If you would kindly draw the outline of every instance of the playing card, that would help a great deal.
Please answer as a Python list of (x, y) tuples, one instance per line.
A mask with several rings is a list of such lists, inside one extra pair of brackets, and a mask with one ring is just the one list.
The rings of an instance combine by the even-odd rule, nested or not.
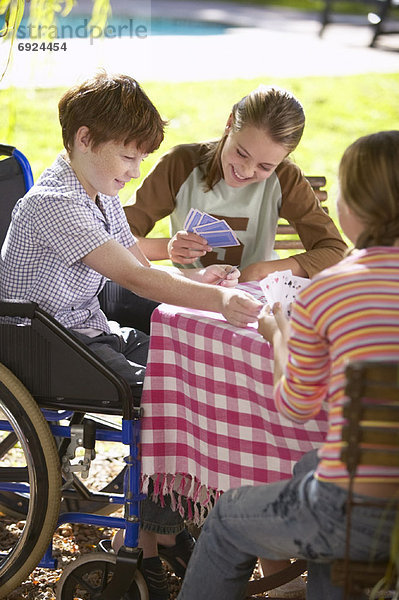
[(193, 227), (195, 227), (199, 222), (204, 213), (200, 210), (191, 208), (187, 216), (183, 227), (187, 231), (193, 231)]
[(198, 223), (197, 222), (197, 226), (200, 226), (212, 223), (219, 222), (219, 219), (216, 218), (206, 213), (202, 213), (201, 217)]
[(198, 234), (205, 238), (211, 247), (222, 247), (239, 245), (240, 243), (235, 234), (225, 220), (215, 218), (197, 209), (191, 208), (184, 222), (184, 229)]
[(240, 244), (232, 231), (212, 231), (210, 232), (204, 232), (200, 235), (205, 238), (210, 246), (213, 248), (220, 247), (235, 246)]
[(291, 269), (285, 271), (275, 272), (270, 274), (262, 280), (259, 283), (265, 297), (266, 303), (272, 307), (275, 302), (281, 303), (284, 312), (289, 318), (291, 310), (291, 305), (300, 290), (310, 283), (309, 279), (292, 275)]
[(202, 232), (223, 231), (231, 231), (231, 229), (227, 223), (223, 220), (215, 220), (214, 222), (205, 224), (198, 225), (193, 228), (195, 233), (202, 235)]
[(281, 289), (282, 299), (287, 305), (294, 301), (299, 291), (309, 283), (309, 279), (295, 276), (288, 274), (285, 271), (282, 280), (282, 285)]

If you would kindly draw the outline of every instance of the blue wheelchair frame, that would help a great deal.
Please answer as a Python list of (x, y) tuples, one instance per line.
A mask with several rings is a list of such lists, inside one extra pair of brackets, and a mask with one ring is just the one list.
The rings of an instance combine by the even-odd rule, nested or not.
[[(96, 441), (119, 442), (129, 447), (129, 455), (124, 459), (127, 467), (123, 494), (107, 494), (107, 501), (113, 504), (122, 504), (125, 508), (125, 518), (105, 516), (78, 512), (71, 512), (61, 513), (58, 521), (57, 528), (65, 523), (86, 524), (101, 527), (107, 527), (117, 529), (125, 529), (125, 547), (137, 548), (139, 522), (138, 515), (138, 502), (146, 497), (139, 492), (139, 485), (141, 469), (138, 452), (140, 437), (140, 408), (132, 419), (122, 419), (122, 431), (97, 431)], [(54, 411), (43, 409), (42, 413), (50, 425), (50, 429), (54, 436), (66, 439), (71, 437), (71, 427), (50, 424), (55, 421), (67, 420), (73, 415), (73, 411)], [(15, 482), (5, 483), (0, 482), (0, 490), (20, 494), (29, 494), (29, 485)], [(57, 562), (53, 557), (53, 547), (51, 541), (49, 547), (38, 567), (53, 569), (57, 567)], [(13, 431), (8, 421), (0, 420), (0, 431)], [(0, 552), (0, 557), (6, 555)]]
[(31, 168), (30, 164), (26, 156), (20, 151), (14, 147), (9, 145), (0, 144), (0, 155), (6, 156), (17, 161), (23, 176), (25, 187), (25, 191), (28, 191), (32, 186), (34, 182), (33, 174)]
[[(67, 523), (72, 523), (125, 529), (125, 541), (117, 556), (115, 575), (101, 596), (103, 600), (120, 598), (129, 588), (141, 560), (141, 550), (137, 549), (139, 526), (139, 503), (144, 497), (139, 490), (141, 469), (139, 452), (141, 408), (134, 406), (130, 388), (125, 381), (116, 374), (93, 353), (75, 338), (53, 318), (32, 303), (11, 301), (0, 301), (0, 317), (17, 317), (30, 319), (30, 325), (0, 324), (0, 362), (12, 372), (28, 389), (48, 422), (50, 430), (55, 438), (70, 439), (74, 425), (62, 425), (55, 423), (72, 417), (75, 412), (82, 414), (107, 414), (116, 415), (122, 413), (122, 429), (96, 426), (95, 420), (84, 423), (82, 446), (91, 452), (95, 448), (95, 440), (123, 443), (129, 452), (124, 459), (126, 465), (123, 494), (103, 493), (92, 493), (91, 499), (124, 506), (124, 518), (77, 512), (66, 512), (59, 515), (57, 526)], [(31, 488), (26, 482), (6, 481), (0, 477), (0, 492), (27, 495)], [(48, 549), (38, 566), (49, 568), (56, 568), (51, 539)], [(48, 349), (52, 356), (50, 386), (43, 380), (48, 368)], [(12, 431), (12, 427), (6, 419), (0, 422), (0, 431)], [(62, 493), (79, 499), (79, 490), (68, 490)], [(69, 384), (76, 377), (76, 397), (71, 397), (70, 393), (75, 384)], [(2, 582), (8, 578), (6, 572), (0, 580), (0, 592)], [(100, 403), (95, 400), (101, 387)], [(64, 386), (67, 390), (66, 397), (61, 397)], [(49, 349), (39, 347), (43, 340)], [(36, 350), (37, 356), (33, 356), (32, 350)]]

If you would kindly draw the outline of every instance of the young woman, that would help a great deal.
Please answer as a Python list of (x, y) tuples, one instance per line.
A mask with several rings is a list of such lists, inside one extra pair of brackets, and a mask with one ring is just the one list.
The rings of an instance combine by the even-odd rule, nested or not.
[[(132, 233), (141, 238), (140, 247), (151, 260), (170, 258), (174, 262), (184, 266), (198, 266), (225, 261), (241, 266), (241, 281), (259, 280), (275, 270), (290, 269), (296, 276), (311, 277), (321, 270), (338, 262), (346, 251), (346, 246), (330, 217), (322, 209), (311, 187), (298, 167), (287, 156), (297, 147), (304, 129), (305, 117), (302, 105), (290, 92), (274, 87), (260, 86), (234, 105), (220, 141), (178, 145), (166, 154), (149, 174), (136, 192), (135, 203), (124, 208)], [(225, 248), (211, 248), (202, 236), (183, 231), (183, 225), (190, 208), (196, 208), (225, 220), (235, 232), (241, 245)], [(279, 260), (273, 249), (278, 217), (283, 217), (295, 226), (306, 251), (294, 257)], [(171, 214), (171, 239), (145, 238), (157, 221)]]
[[(297, 464), (292, 479), (265, 486), (240, 488), (224, 493), (207, 518), (188, 568), (178, 600), (237, 600), (245, 597), (245, 589), (257, 556), (266, 557), (281, 569), (281, 560), (295, 557), (309, 559), (307, 600), (343, 600), (343, 589), (332, 585), (328, 562), (345, 556), (345, 511), (348, 483), (347, 467), (340, 461), (342, 416), (342, 406), (346, 399), (344, 370), (347, 362), (361, 360), (399, 361), (399, 130), (382, 132), (360, 138), (345, 151), (340, 165), (338, 211), (342, 229), (357, 248), (339, 264), (319, 274), (299, 295), (293, 308), (290, 324), (284, 318), (280, 305), (273, 308), (274, 315), (266, 315), (260, 320), (259, 331), (274, 347), (275, 371), (275, 401), (280, 413), (300, 423), (316, 416), (322, 404), (326, 402), (329, 412), (329, 430), (324, 444), (318, 453), (318, 461), (308, 454)], [(351, 556), (353, 560), (368, 561), (371, 546), (376, 560), (388, 558), (396, 508), (357, 506), (352, 509)], [(364, 465), (355, 479), (354, 489), (356, 500), (397, 497), (399, 486), (399, 468)]]

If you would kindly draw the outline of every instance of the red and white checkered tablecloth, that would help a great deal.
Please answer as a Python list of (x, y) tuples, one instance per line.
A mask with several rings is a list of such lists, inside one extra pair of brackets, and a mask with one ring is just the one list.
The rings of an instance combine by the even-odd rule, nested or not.
[[(240, 329), (227, 323), (221, 315), (184, 309), (163, 304), (153, 312), (149, 357), (142, 399), (144, 414), (142, 422), (142, 462), (143, 488), (146, 492), (150, 476), (155, 483), (155, 494), (162, 497), (173, 489), (192, 500), (192, 506), (205, 505), (227, 489), (247, 484), (257, 485), (291, 477), (293, 465), (303, 453), (321, 445), (327, 429), (326, 413), (320, 413), (317, 419), (299, 425), (284, 418), (276, 411), (273, 400), (272, 350), (253, 325)], [(261, 298), (261, 291), (256, 283), (239, 286)]]

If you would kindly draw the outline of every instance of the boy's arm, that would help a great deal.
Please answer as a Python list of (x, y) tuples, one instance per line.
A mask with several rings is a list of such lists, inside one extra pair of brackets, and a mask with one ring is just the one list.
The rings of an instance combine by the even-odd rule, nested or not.
[(189, 279), (177, 268), (159, 269), (152, 267), (140, 250), (134, 246), (128, 250), (114, 240), (110, 240), (86, 255), (82, 260), (86, 265), (119, 284), (141, 296), (157, 301), (185, 307), (222, 313), (231, 324), (242, 327), (257, 320), (262, 305), (250, 295), (238, 290), (230, 289), (221, 286), (198, 283)]

